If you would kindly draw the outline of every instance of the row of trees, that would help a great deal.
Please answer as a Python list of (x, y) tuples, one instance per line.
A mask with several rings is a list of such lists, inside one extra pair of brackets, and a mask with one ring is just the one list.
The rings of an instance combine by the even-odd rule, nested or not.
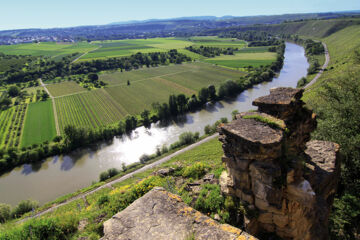
[(199, 47), (195, 47), (191, 46), (185, 48), (190, 51), (201, 55), (207, 57), (213, 57), (218, 56), (222, 54), (227, 55), (233, 55), (235, 50), (236, 51), (239, 49), (237, 48), (230, 48), (232, 47), (224, 48), (201, 46)]

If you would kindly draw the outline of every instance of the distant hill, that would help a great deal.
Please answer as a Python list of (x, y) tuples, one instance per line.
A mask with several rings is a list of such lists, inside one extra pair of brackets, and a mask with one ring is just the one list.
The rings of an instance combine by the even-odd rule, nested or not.
[(262, 16), (249, 16), (243, 17), (225, 16), (221, 17), (209, 16), (203, 16), (185, 17), (169, 19), (152, 19), (141, 21), (116, 22), (105, 25), (71, 27), (67, 28), (35, 29), (25, 29), (0, 31), (0, 44), (10, 44), (37, 41), (66, 41), (89, 40), (123, 39), (128, 38), (141, 38), (164, 37), (169, 37), (173, 36), (184, 37), (195, 35), (206, 31), (210, 32), (217, 29), (224, 28), (236, 28), (242, 26), (247, 26), (261, 24), (279, 24), (285, 22), (301, 21), (311, 19), (322, 19), (349, 18), (360, 14), (360, 11), (349, 11), (347, 12), (313, 13), (299, 14), (290, 14)]

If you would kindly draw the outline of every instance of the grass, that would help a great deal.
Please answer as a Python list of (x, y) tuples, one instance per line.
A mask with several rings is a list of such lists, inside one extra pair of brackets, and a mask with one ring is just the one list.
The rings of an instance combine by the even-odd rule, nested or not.
[[(173, 182), (172, 177), (164, 178), (150, 176), (152, 172), (165, 167), (174, 167), (178, 170), (180, 165), (184, 172), (194, 166), (204, 166), (200, 170), (206, 169), (207, 172), (215, 173), (219, 172), (224, 168), (221, 159), (222, 153), (221, 144), (216, 138), (195, 148), (177, 156), (155, 168), (136, 174), (131, 178), (113, 185), (112, 188), (105, 188), (94, 193), (86, 197), (86, 205), (84, 200), (80, 199), (64, 205), (55, 210), (35, 219), (26, 220), (26, 224), (36, 222), (39, 218), (44, 220), (54, 218), (65, 219), (69, 216), (78, 219), (88, 219), (88, 224), (83, 230), (78, 230), (72, 235), (70, 239), (77, 239), (82, 236), (91, 236), (95, 239), (99, 239), (101, 236), (103, 222), (109, 219), (115, 213), (130, 204), (123, 202), (123, 196), (134, 193), (138, 196), (144, 194), (154, 186), (167, 186)], [(5, 234), (14, 231), (20, 231), (22, 229), (14, 230), (19, 227), (14, 220), (5, 224), (0, 226), (1, 234)], [(172, 188), (176, 193), (181, 194), (182, 189)], [(48, 207), (54, 203), (45, 204)], [(106, 201), (101, 201), (100, 199), (104, 200), (106, 195)], [(194, 176), (197, 176), (195, 169)], [(97, 186), (101, 185), (100, 182)]]
[(336, 83), (336, 79), (344, 74), (344, 72), (349, 72), (349, 66), (354, 65), (354, 50), (360, 50), (360, 25), (354, 25), (341, 30), (333, 34), (328, 37), (322, 39), (327, 45), (331, 59), (326, 71), (324, 72), (315, 84), (310, 87), (311, 91), (306, 91), (303, 98), (309, 107), (313, 107), (321, 103), (318, 97), (319, 91), (321, 91), (323, 85), (327, 82), (332, 82)]
[(87, 91), (87, 90), (79, 85), (75, 82), (71, 81), (67, 81), (67, 82), (56, 83), (54, 84), (50, 84), (46, 86), (52, 96), (57, 97), (65, 95), (69, 95), (71, 94), (83, 92)]
[(90, 44), (86, 42), (81, 42), (73, 44), (71, 43), (66, 43), (44, 42), (39, 43), (31, 43), (12, 45), (0, 45), (0, 52), (11, 55), (26, 55), (37, 56), (56, 57), (62, 55), (64, 56), (75, 53), (84, 53), (92, 50), (97, 48), (97, 46)]
[(28, 110), (26, 116), (25, 124), (23, 133), (22, 137), (21, 146), (25, 147), (34, 144), (39, 144), (45, 141), (49, 141), (53, 139), (56, 135), (55, 123), (52, 105), (51, 99), (47, 101), (38, 102), (29, 104)]
[(266, 52), (240, 52), (233, 55), (222, 55), (214, 58), (210, 58), (205, 60), (206, 62), (235, 69), (249, 66), (256, 67), (268, 65), (275, 61), (276, 57), (276, 53)]

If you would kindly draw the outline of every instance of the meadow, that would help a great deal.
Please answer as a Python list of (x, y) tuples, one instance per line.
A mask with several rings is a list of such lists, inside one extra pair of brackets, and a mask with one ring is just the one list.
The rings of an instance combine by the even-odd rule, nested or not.
[(28, 107), (23, 133), (22, 135), (21, 146), (26, 147), (33, 144), (40, 144), (46, 141), (51, 141), (56, 135), (55, 123), (52, 105), (52, 103), (49, 99), (48, 101), (43, 101), (29, 104)]

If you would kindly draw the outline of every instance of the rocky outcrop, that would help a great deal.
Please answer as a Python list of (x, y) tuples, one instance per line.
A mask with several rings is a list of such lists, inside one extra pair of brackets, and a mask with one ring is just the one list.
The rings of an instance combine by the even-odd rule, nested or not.
[(175, 240), (193, 239), (202, 240), (255, 240), (256, 238), (239, 229), (226, 224), (221, 224), (186, 205), (179, 196), (168, 192), (161, 188), (155, 188), (142, 197), (138, 199), (123, 211), (115, 215), (109, 220), (104, 223), (104, 231), (105, 235), (101, 240), (136, 240), (140, 239)]
[(303, 89), (277, 88), (270, 91), (270, 95), (258, 98), (252, 103), (258, 107), (258, 112), (241, 113), (237, 115), (235, 120), (228, 124), (222, 125), (219, 129), (220, 135), (219, 140), (223, 143), (224, 161), (228, 170), (220, 176), (220, 183), (222, 192), (227, 195), (235, 196), (258, 210), (258, 216), (245, 221), (247, 231), (254, 235), (264, 232), (272, 232), (285, 239), (327, 239), (327, 224), (330, 208), (332, 204), (339, 176), (340, 167), (338, 155), (339, 147), (336, 143), (321, 141), (309, 141), (311, 132), (316, 128), (316, 115), (304, 107), (301, 100)]

